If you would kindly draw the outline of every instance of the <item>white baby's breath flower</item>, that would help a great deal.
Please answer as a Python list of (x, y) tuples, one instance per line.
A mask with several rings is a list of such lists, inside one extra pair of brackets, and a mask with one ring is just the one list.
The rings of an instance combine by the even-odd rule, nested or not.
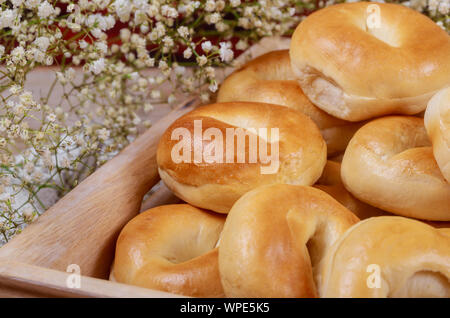
[(144, 106), (144, 111), (147, 112), (148, 112), (154, 109), (153, 105), (149, 103), (145, 103)]
[(230, 3), (232, 7), (236, 7), (240, 5), (241, 4), (241, 0), (230, 0)]
[(75, 78), (75, 70), (71, 67), (69, 67), (65, 72), (65, 78), (69, 81), (73, 81)]
[(182, 26), (178, 28), (177, 31), (180, 36), (185, 39), (189, 36), (189, 31), (188, 27), (184, 26)]
[(55, 10), (52, 5), (48, 2), (47, 1), (43, 1), (39, 6), (38, 10), (38, 14), (41, 19), (43, 19), (47, 18), (53, 14)]
[(18, 46), (12, 50), (11, 55), (12, 60), (14, 63), (18, 63), (22, 64), (26, 63), (25, 52), (24, 48), (22, 46)]
[(12, 85), (9, 89), (10, 93), (14, 95), (16, 95), (20, 92), (21, 92), (23, 88), (19, 85)]
[(220, 11), (219, 12), (223, 10), (224, 9), (226, 4), (225, 5), (225, 1), (221, 0), (217, 0), (219, 1), (216, 1), (216, 11)]
[(37, 8), (38, 5), (40, 4), (41, 0), (26, 0), (25, 3), (26, 7), (30, 9)]
[(14, 7), (20, 7), (23, 3), (25, 1), (21, 0), (11, 0), (11, 4), (12, 3)]
[(0, 24), (1, 28), (7, 28), (12, 27), (17, 16), (17, 14), (14, 10), (8, 9), (1, 12), (0, 19)]
[(215, 69), (212, 67), (206, 67), (205, 69), (206, 75), (207, 77), (212, 79), (213, 78), (215, 77)]
[(29, 91), (24, 91), (19, 97), (20, 102), (24, 105), (28, 107), (31, 106), (35, 105), (35, 101), (34, 101), (32, 93)]
[(240, 40), (236, 43), (236, 49), (239, 50), (244, 50), (248, 48), (248, 43), (246, 41)]
[(71, 167), (71, 163), (70, 159), (66, 156), (64, 156), (64, 157), (60, 159), (59, 163), (59, 167), (62, 168), (69, 168)]
[(84, 40), (82, 40), (78, 42), (81, 49), (85, 49), (87, 48), (89, 44)]
[(101, 128), (103, 129), (98, 130), (98, 138), (103, 141), (106, 141), (110, 136), (110, 131), (109, 131), (105, 128)]
[(215, 10), (216, 5), (214, 0), (207, 0), (205, 4), (205, 9), (206, 11), (211, 12)]
[(199, 66), (204, 66), (207, 62), (208, 60), (206, 56), (202, 55), (197, 57), (197, 62)]
[(95, 46), (102, 54), (106, 54), (108, 50), (108, 47), (106, 43), (102, 42), (97, 42), (95, 45)]
[(131, 31), (128, 29), (124, 28), (120, 30), (120, 37), (121, 41), (127, 43), (125, 42), (129, 42), (131, 37)]
[(161, 92), (158, 90), (152, 90), (151, 95), (152, 99), (159, 99), (161, 96)]
[(22, 214), (25, 220), (29, 222), (30, 221), (33, 219), (34, 215), (34, 210), (31, 206), (27, 206), (22, 210)]
[(119, 18), (121, 22), (127, 22), (130, 18), (131, 11), (133, 7), (131, 4), (131, 2), (127, 0), (116, 0), (114, 3), (116, 9), (116, 13)]
[(209, 24), (214, 24), (218, 23), (221, 19), (221, 15), (219, 13), (215, 12), (215, 13), (208, 15), (205, 17), (205, 21)]
[(48, 37), (42, 36), (40, 37), (38, 37), (34, 42), (34, 43), (40, 50), (44, 52), (47, 51), (48, 48), (50, 44), (50, 41)]
[(438, 8), (439, 13), (443, 15), (447, 15), (450, 14), (450, 0), (442, 0), (439, 5), (439, 10)]
[(210, 41), (206, 41), (202, 43), (201, 46), (203, 51), (207, 53), (210, 51), (211, 51), (212, 47), (212, 43)]
[(189, 59), (192, 55), (192, 50), (191, 48), (187, 48), (183, 51), (183, 55), (185, 59)]
[(93, 74), (97, 75), (104, 71), (105, 67), (105, 59), (103, 58), (101, 58), (97, 60), (93, 62), (92, 62), (89, 68), (89, 69)]
[(165, 16), (169, 18), (177, 18), (178, 16), (178, 12), (175, 8), (171, 7), (168, 5), (163, 5), (161, 8), (161, 12), (163, 16)]
[(231, 45), (231, 43), (227, 42), (221, 42), (220, 44), (219, 55), (220, 53), (220, 58), (223, 62), (230, 63), (234, 56), (234, 52), (230, 49)]
[(56, 114), (52, 113), (51, 113), (49, 114), (48, 114), (46, 118), (49, 122), (53, 122), (55, 121), (57, 117)]
[(174, 45), (174, 40), (169, 36), (165, 36), (162, 41), (166, 47), (170, 48), (171, 47)]

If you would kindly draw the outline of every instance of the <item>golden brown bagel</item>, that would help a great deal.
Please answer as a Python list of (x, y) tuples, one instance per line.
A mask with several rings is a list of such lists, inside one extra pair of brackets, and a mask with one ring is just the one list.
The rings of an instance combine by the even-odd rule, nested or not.
[(224, 295), (220, 280), (218, 268), (218, 251), (216, 247), (225, 220), (224, 216), (204, 211), (186, 204), (176, 204), (156, 207), (146, 211), (133, 218), (122, 230), (117, 241), (115, 259), (111, 275), (118, 282), (190, 296), (203, 297), (223, 297)]
[(290, 55), (293, 70), (303, 91), (314, 104), (335, 117), (352, 121), (358, 121), (388, 114), (415, 114), (424, 110), (428, 101), (435, 92), (450, 85), (450, 36), (430, 19), (416, 11), (402, 5), (364, 2), (333, 5), (315, 12), (302, 21), (293, 34), (290, 49)]
[(392, 116), (373, 120), (358, 130), (350, 142), (345, 152), (341, 167), (341, 177), (346, 188), (357, 198), (362, 201), (386, 211), (399, 215), (427, 220), (442, 221), (450, 221), (450, 186), (443, 177), (435, 160), (430, 146), (430, 142), (421, 119), (416, 117), (400, 116)]
[(222, 234), (219, 249), (219, 269), (226, 297), (318, 297), (315, 279), (315, 269), (331, 245), (352, 225), (358, 222), (358, 218), (326, 193), (311, 187), (279, 184), (260, 187), (247, 193), (236, 202), (228, 215)]
[(352, 212), (360, 219), (364, 219), (375, 216), (386, 215), (388, 213), (358, 200), (350, 193), (345, 188), (340, 177), (341, 164), (337, 162), (328, 161), (324, 169), (322, 175), (316, 183), (314, 187), (319, 189), (327, 193)]
[[(383, 216), (368, 219), (360, 222), (349, 229), (336, 243), (329, 251), (321, 265), (322, 276), (320, 291), (322, 297), (450, 297), (450, 229), (436, 229), (422, 222), (398, 216)], [(376, 277), (379, 273), (379, 279), (378, 283)]]
[(282, 105), (300, 111), (311, 118), (316, 124), (320, 130), (327, 144), (327, 150), (329, 155), (344, 151), (349, 141), (354, 133), (361, 125), (360, 123), (353, 123), (336, 118), (328, 114), (312, 104), (304, 94), (299, 84), (295, 81), (295, 77), (291, 69), (289, 54), (289, 50), (281, 50), (267, 53), (251, 61), (227, 77), (221, 85), (218, 93), (217, 102), (245, 101), (252, 102), (258, 102)]
[(432, 97), (428, 105), (426, 110), (424, 119), (426, 128), (433, 145), (433, 153), (435, 158), (442, 173), (448, 182), (450, 182), (450, 86), (449, 88), (442, 90)]
[[(312, 185), (320, 176), (326, 161), (326, 145), (317, 127), (310, 118), (297, 111), (281, 106), (269, 104), (242, 102), (212, 104), (200, 107), (175, 121), (162, 136), (157, 151), (157, 162), (161, 178), (169, 188), (179, 197), (192, 205), (222, 213), (227, 213), (236, 200), (250, 190), (265, 184), (282, 183), (306, 185)], [(176, 163), (172, 158), (172, 151), (179, 141), (171, 138), (172, 134), (180, 128), (186, 128), (193, 137), (194, 120), (202, 120), (203, 131), (214, 127), (224, 135), (222, 163), (216, 161), (209, 163), (180, 162)], [(225, 140), (227, 128), (242, 128), (244, 132), (248, 132), (256, 142), (274, 141), (267, 147), (269, 152), (274, 150), (275, 140), (271, 134), (266, 138), (250, 132), (249, 128), (267, 128), (268, 132), (273, 128), (277, 128), (279, 132), (279, 165), (271, 173), (263, 174), (261, 168), (268, 166), (261, 161), (259, 155), (255, 163), (250, 163), (249, 156), (253, 152), (248, 142), (250, 138), (246, 138), (245, 146), (238, 155), (237, 149), (238, 139), (234, 138), (236, 147), (231, 155), (231, 163), (226, 163), (225, 153), (230, 149)], [(213, 142), (204, 140), (202, 151), (204, 156)], [(201, 138), (192, 137), (190, 141), (195, 147), (196, 142), (201, 142)], [(239, 163), (238, 158), (241, 154), (245, 155), (245, 162)]]

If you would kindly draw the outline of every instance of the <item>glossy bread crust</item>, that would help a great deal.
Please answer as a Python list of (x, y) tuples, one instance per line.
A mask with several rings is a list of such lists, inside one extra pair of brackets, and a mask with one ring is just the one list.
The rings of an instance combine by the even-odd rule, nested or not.
[[(395, 4), (358, 2), (334, 5), (317, 11), (300, 23), (293, 35), (290, 48), (292, 68), (304, 92), (314, 104), (335, 117), (352, 121), (358, 121), (388, 114), (415, 114), (425, 110), (428, 101), (435, 92), (450, 85), (450, 36), (430, 19), (414, 10)], [(376, 6), (379, 10), (379, 27), (373, 27), (367, 22), (376, 12), (374, 8), (368, 6)]]
[(425, 114), (424, 121), (427, 132), (432, 142), (433, 148), (433, 153), (436, 160), (442, 173), (448, 182), (450, 182), (450, 88), (442, 90), (435, 95), (433, 97), (428, 104)]
[(176, 204), (156, 207), (141, 213), (130, 221), (122, 230), (117, 240), (115, 258), (111, 275), (115, 281), (147, 288), (160, 290), (187, 296), (202, 297), (223, 297), (224, 295), (220, 280), (218, 268), (218, 251), (216, 246), (225, 221), (224, 216), (199, 209), (186, 204)]
[(450, 221), (450, 184), (446, 182), (434, 158), (430, 141), (421, 118), (405, 116), (390, 116), (371, 121), (358, 130), (350, 142), (344, 155), (341, 167), (341, 174), (344, 185), (355, 197), (362, 201), (386, 211), (399, 215), (433, 221)]
[(222, 234), (219, 249), (219, 269), (226, 297), (318, 297), (316, 267), (332, 245), (351, 226), (359, 221), (355, 215), (323, 191), (311, 187), (281, 184), (260, 187), (247, 193), (237, 201), (228, 215)]
[[(235, 201), (245, 193), (261, 185), (280, 183), (311, 185), (319, 178), (326, 162), (326, 145), (317, 127), (309, 117), (286, 107), (269, 104), (244, 102), (229, 102), (212, 104), (200, 107), (175, 121), (162, 136), (158, 146), (157, 155), (157, 162), (161, 178), (169, 188), (179, 197), (192, 205), (222, 213), (228, 213)], [(276, 173), (263, 174), (260, 169), (269, 165), (261, 162), (260, 156), (255, 164), (248, 161), (250, 150), (248, 137), (245, 146), (245, 163), (239, 163), (236, 150), (238, 142), (235, 137), (235, 149), (233, 163), (226, 163), (226, 128), (241, 128), (253, 135), (259, 144), (261, 137), (249, 131), (248, 128), (266, 128), (269, 133), (272, 128), (277, 128), (279, 132), (279, 167)], [(211, 163), (203, 162), (199, 164), (192, 161), (176, 163), (172, 158), (171, 153), (178, 140), (172, 140), (172, 132), (178, 128), (187, 128), (194, 137), (194, 124), (194, 120), (201, 120), (203, 131), (209, 128), (219, 129), (224, 137), (223, 146), (223, 158), (222, 163), (213, 162)], [(207, 149), (211, 141), (203, 140), (203, 152)], [(193, 150), (195, 141), (193, 137), (191, 141)]]
[(436, 229), (422, 222), (398, 216), (382, 216), (362, 221), (352, 227), (339, 239), (326, 256), (320, 269), (322, 277), (320, 292), (323, 297), (361, 297), (368, 298), (391, 297), (450, 297), (450, 228)]

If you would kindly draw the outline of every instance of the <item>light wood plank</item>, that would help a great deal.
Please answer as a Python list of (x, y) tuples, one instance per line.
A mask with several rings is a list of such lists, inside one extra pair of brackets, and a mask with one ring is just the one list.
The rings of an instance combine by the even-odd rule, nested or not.
[(12, 261), (0, 262), (0, 296), (3, 297), (128, 297), (163, 298), (184, 297), (169, 293), (132, 286), (84, 276), (80, 277), (80, 288), (68, 288), (66, 282), (71, 274), (55, 270), (48, 269), (26, 264)]

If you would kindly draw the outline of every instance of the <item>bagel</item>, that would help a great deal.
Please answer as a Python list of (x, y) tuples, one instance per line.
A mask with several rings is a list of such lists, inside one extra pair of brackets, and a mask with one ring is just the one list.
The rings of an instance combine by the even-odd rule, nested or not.
[(117, 282), (189, 296), (202, 297), (223, 297), (224, 293), (220, 281), (218, 266), (218, 251), (216, 247), (225, 219), (223, 215), (210, 213), (186, 204), (176, 204), (156, 207), (141, 213), (130, 221), (122, 230), (117, 240), (115, 258), (111, 275)]
[(350, 193), (345, 188), (340, 177), (341, 164), (337, 162), (327, 161), (321, 177), (319, 178), (314, 187), (327, 193), (352, 212), (360, 219), (364, 219), (375, 216), (386, 215), (387, 213), (383, 211), (358, 200)]
[(354, 133), (361, 125), (360, 123), (353, 123), (336, 118), (330, 115), (313, 105), (305, 95), (297, 82), (291, 68), (289, 54), (289, 50), (281, 50), (267, 53), (251, 61), (238, 70), (234, 72), (223, 81), (218, 92), (217, 102), (226, 102), (239, 101), (258, 102), (282, 105), (300, 111), (311, 118), (316, 124), (320, 130), (327, 144), (327, 150), (329, 155), (335, 154), (344, 151), (349, 141)]
[(442, 173), (448, 182), (450, 182), (450, 87), (437, 93), (430, 101), (427, 107), (424, 119), (426, 129), (433, 145), (433, 153), (435, 158)]
[(320, 269), (322, 278), (320, 288), (320, 292), (323, 297), (362, 297), (366, 298), (393, 297), (450, 297), (450, 229), (436, 229), (420, 221), (397, 216), (382, 216), (368, 219), (360, 222), (349, 229), (335, 244), (326, 255)]
[(292, 68), (303, 91), (314, 104), (333, 116), (350, 121), (359, 121), (387, 114), (415, 114), (423, 111), (432, 95), (440, 89), (450, 86), (450, 36), (428, 17), (402, 5), (383, 3), (358, 2), (333, 5), (313, 13), (300, 23), (293, 34), (290, 49), (290, 55)]
[(433, 221), (450, 221), (450, 186), (443, 177), (433, 156), (430, 142), (424, 127), (422, 119), (416, 117), (402, 116), (390, 116), (371, 121), (358, 130), (351, 140), (345, 152), (341, 166), (341, 174), (342, 180), (347, 190), (360, 200), (385, 211), (404, 216)]
[[(286, 107), (269, 104), (244, 102), (210, 104), (200, 107), (178, 119), (168, 128), (161, 138), (157, 150), (157, 161), (159, 173), (165, 184), (181, 199), (192, 205), (221, 213), (228, 213), (235, 201), (245, 193), (261, 185), (279, 183), (311, 185), (319, 178), (326, 162), (326, 145), (317, 127), (311, 119), (299, 112)], [(195, 132), (195, 120), (201, 120), (203, 130), (215, 129), (222, 136), (227, 136), (227, 130), (231, 129), (230, 140), (236, 146), (234, 150), (223, 137), (222, 145), (218, 146), (217, 160), (203, 160), (215, 143), (215, 139), (211, 137), (207, 140)], [(197, 149), (201, 157), (197, 163), (192, 158), (192, 154), (188, 153), (189, 160), (173, 161), (173, 152), (179, 142), (171, 137), (180, 129), (188, 132), (189, 136), (182, 138), (189, 141), (190, 149)], [(270, 164), (272, 168), (268, 171), (262, 171), (270, 165), (264, 163), (259, 156), (251, 163), (249, 157), (257, 151), (250, 147), (250, 139), (253, 139), (261, 152), (261, 144), (271, 143), (265, 148), (273, 159)], [(245, 139), (245, 147), (240, 147), (238, 137), (232, 133), (239, 130), (249, 135)], [(272, 128), (277, 129), (279, 133), (279, 138), (271, 132)], [(262, 135), (260, 128), (267, 130), (267, 136)], [(226, 157), (227, 149), (230, 155), (228, 163)], [(279, 149), (276, 155), (276, 144)]]
[(236, 202), (228, 215), (221, 237), (219, 249), (219, 270), (226, 297), (318, 297), (315, 279), (315, 269), (332, 244), (351, 226), (358, 222), (358, 218), (326, 193), (311, 187), (280, 184), (259, 187), (247, 193)]

